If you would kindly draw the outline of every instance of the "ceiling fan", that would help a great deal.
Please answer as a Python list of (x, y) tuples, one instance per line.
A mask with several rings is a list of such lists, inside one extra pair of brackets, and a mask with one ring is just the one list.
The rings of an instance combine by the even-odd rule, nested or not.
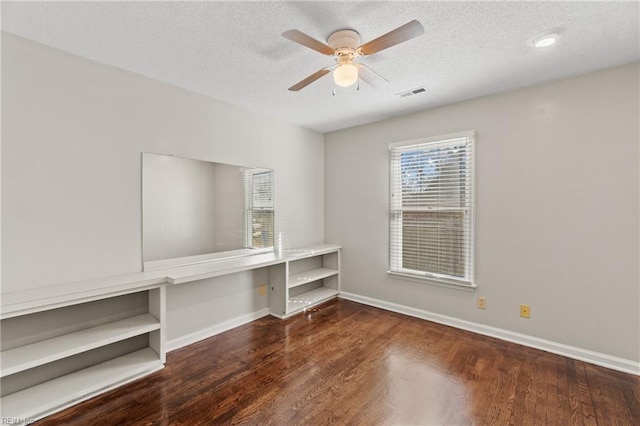
[(361, 79), (371, 86), (376, 87), (379, 82), (389, 82), (364, 64), (355, 62), (357, 57), (370, 55), (424, 34), (424, 28), (416, 19), (362, 45), (358, 31), (348, 29), (336, 31), (329, 36), (326, 44), (319, 41), (298, 30), (291, 30), (281, 33), (283, 37), (316, 51), (334, 58), (336, 65), (323, 68), (292, 86), (287, 90), (292, 91), (298, 91), (332, 71), (335, 83), (343, 87), (349, 87)]

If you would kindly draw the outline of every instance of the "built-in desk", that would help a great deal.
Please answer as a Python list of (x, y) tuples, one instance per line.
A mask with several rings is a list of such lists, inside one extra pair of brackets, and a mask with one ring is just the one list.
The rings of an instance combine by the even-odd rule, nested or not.
[(166, 285), (185, 285), (191, 282), (265, 267), (269, 268), (269, 307), (272, 315), (284, 318), (336, 296), (340, 290), (340, 246), (323, 244), (303, 248), (207, 262), (45, 287), (1, 294), (0, 317), (2, 321), (3, 341), (0, 357), (0, 375), (2, 394), (0, 401), (0, 417), (28, 420), (35, 420), (163, 368), (165, 361)]

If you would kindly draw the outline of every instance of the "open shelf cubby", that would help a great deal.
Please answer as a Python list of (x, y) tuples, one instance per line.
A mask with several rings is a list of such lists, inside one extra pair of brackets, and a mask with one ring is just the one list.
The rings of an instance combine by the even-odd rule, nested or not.
[(340, 288), (340, 247), (332, 246), (308, 255), (290, 259), (285, 264), (272, 266), (270, 270), (270, 305), (272, 314), (279, 317), (287, 317), (319, 304), (338, 295)]
[(164, 331), (165, 289), (163, 285), (145, 290), (97, 298), (93, 300), (72, 302), (66, 306), (49, 309), (45, 306), (39, 311), (2, 319), (1, 351), (0, 355), (1, 416), (30, 422), (89, 398), (117, 386), (163, 368), (165, 360)]

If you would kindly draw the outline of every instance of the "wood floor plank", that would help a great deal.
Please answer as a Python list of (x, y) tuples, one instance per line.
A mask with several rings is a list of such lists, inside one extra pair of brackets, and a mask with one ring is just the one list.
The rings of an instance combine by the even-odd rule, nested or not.
[(343, 300), (334, 300), (308, 312), (285, 320), (267, 317), (170, 353), (164, 370), (48, 417), (38, 423), (44, 425), (221, 425), (234, 424), (267, 425), (407, 425), (470, 425), (474, 424), (557, 425), (640, 425), (640, 378), (499, 340)]
[(585, 370), (585, 363), (583, 362), (565, 358), (565, 362), (567, 378), (566, 385), (568, 392), (568, 401), (570, 413), (570, 423), (578, 425), (595, 426), (597, 423), (593, 407)]
[(585, 364), (585, 369), (596, 418), (598, 424), (603, 425), (613, 424), (618, 425), (640, 425), (640, 383), (637, 377), (614, 371), (610, 371), (596, 366)]

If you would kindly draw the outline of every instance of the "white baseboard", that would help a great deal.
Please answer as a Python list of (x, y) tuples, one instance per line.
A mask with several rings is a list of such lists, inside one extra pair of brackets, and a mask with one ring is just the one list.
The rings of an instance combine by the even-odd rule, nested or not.
[(337, 297), (371, 306), (430, 321), (507, 341), (529, 347), (564, 356), (611, 369), (640, 376), (640, 362), (625, 359), (559, 343), (531, 336), (459, 319), (452, 317), (368, 297), (342, 291)]
[(237, 317), (214, 325), (205, 329), (197, 331), (181, 337), (167, 341), (167, 352), (169, 352), (211, 337), (263, 317), (270, 314), (270, 310), (266, 308), (259, 311)]

